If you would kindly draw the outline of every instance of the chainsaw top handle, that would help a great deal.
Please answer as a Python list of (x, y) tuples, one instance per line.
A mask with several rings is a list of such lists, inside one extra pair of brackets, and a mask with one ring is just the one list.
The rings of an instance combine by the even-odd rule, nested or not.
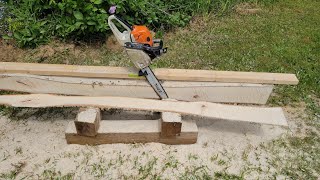
[(114, 15), (115, 17), (124, 24), (131, 30), (133, 30), (133, 26), (131, 25), (126, 21), (119, 16), (115, 14)]
[(114, 16), (116, 20), (121, 21), (119, 22), (123, 24), (121, 25), (124, 25), (130, 29), (131, 30), (133, 30), (133, 26), (131, 25), (126, 21), (120, 17), (121, 16), (116, 15), (116, 9), (117, 9), (116, 5), (114, 5), (110, 7), (108, 11), (110, 15), (114, 15)]

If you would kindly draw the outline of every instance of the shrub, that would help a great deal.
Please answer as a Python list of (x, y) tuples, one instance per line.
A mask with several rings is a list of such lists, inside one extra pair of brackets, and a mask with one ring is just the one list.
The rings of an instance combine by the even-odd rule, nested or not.
[(21, 46), (36, 46), (40, 44), (45, 43), (53, 36), (65, 38), (71, 35), (81, 35), (90, 33), (103, 32), (108, 31), (106, 20), (108, 16), (104, 8), (102, 8), (102, 0), (93, 0), (89, 1), (77, 0), (78, 1), (70, 0), (63, 0), (59, 2), (55, 0), (21, 0), (17, 1), (12, 1), (8, 2), (7, 7), (11, 13), (11, 17), (7, 17), (7, 21), (9, 25), (9, 29), (13, 34), (13, 36)]
[[(7, 10), (11, 14), (5, 19), (8, 26), (8, 30), (13, 34), (12, 37), (22, 46), (29, 46), (33, 47), (45, 43), (50, 40), (53, 36), (62, 38), (79, 37), (100, 33), (105, 34), (109, 29), (107, 22), (108, 15), (106, 11), (113, 4), (117, 4), (117, 13), (131, 23), (138, 24), (147, 24), (151, 29), (158, 28), (167, 29), (178, 26), (185, 26), (189, 21), (194, 13), (200, 12), (204, 13), (213, 11), (219, 14), (226, 12), (238, 0), (155, 0), (151, 1), (147, 0), (134, 0), (130, 1), (116, 0), (9, 0), (6, 5)], [(12, 38), (6, 35), (4, 38)]]

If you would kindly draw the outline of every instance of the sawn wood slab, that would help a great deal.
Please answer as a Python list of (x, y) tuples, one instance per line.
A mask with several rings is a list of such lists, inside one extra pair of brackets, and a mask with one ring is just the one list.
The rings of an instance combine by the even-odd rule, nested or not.
[[(44, 76), (25, 74), (0, 74), (0, 90), (14, 91), (41, 94), (79, 95), (92, 96), (115, 96), (154, 99), (159, 99), (158, 96), (146, 80), (127, 79), (125, 80), (101, 78), (70, 77), (52, 76)], [(272, 91), (273, 85), (250, 84), (244, 83), (193, 82), (172, 81), (164, 81), (162, 84), (170, 98), (185, 101), (203, 101), (210, 102), (233, 103), (265, 104), (267, 101)]]
[(141, 110), (161, 112), (171, 112), (194, 115), (204, 117), (228, 120), (250, 122), (264, 124), (287, 126), (287, 121), (281, 108), (266, 108), (242, 106), (227, 105), (205, 102), (187, 102), (164, 100), (138, 99), (139, 98), (109, 97), (66, 96), (62, 96), (43, 94), (33, 94), (29, 95), (0, 95), (0, 104), (17, 107), (88, 107), (111, 108), (117, 108), (131, 110)]

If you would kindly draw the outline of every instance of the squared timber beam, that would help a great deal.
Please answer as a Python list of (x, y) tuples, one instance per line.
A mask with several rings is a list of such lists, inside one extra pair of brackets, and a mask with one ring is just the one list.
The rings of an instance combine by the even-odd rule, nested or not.
[(101, 117), (100, 109), (98, 108), (80, 108), (79, 114), (78, 112), (75, 122), (74, 120), (74, 122), (76, 129), (78, 135), (85, 136), (96, 136), (100, 125)]

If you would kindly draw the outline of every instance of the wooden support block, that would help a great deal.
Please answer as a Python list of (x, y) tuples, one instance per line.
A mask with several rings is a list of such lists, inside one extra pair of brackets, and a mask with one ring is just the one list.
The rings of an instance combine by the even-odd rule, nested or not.
[(197, 142), (198, 130), (196, 123), (192, 122), (183, 122), (180, 135), (172, 137), (161, 137), (160, 132), (161, 127), (160, 126), (159, 120), (102, 120), (99, 127), (98, 133), (95, 137), (83, 136), (78, 135), (75, 126), (73, 122), (69, 123), (65, 133), (65, 136), (68, 144), (95, 145), (103, 144), (122, 143), (142, 143), (157, 142), (167, 144), (192, 144)]
[(177, 113), (167, 112), (162, 112), (161, 115), (161, 136), (164, 137), (170, 137), (179, 135), (181, 132), (182, 123), (181, 120), (181, 114)]
[(85, 136), (96, 136), (100, 125), (101, 116), (100, 109), (98, 108), (80, 108), (80, 110), (74, 122), (76, 129), (78, 135)]

